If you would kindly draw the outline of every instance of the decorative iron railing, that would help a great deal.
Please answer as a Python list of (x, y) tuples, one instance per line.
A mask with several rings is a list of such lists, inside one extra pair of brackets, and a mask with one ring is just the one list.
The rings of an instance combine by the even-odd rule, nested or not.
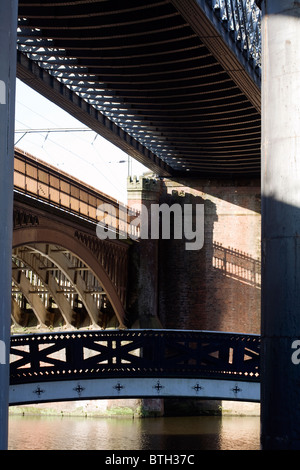
[(260, 378), (260, 336), (242, 334), (199, 331), (159, 330), (109, 330), (91, 331), (63, 332), (11, 336), (11, 347), (10, 379), (12, 384), (80, 379), (92, 379), (129, 377), (171, 377), (176, 378), (199, 377), (220, 378), (228, 380), (244, 380), (258, 382)]
[(253, 66), (260, 68), (261, 66), (261, 12), (255, 0), (206, 0), (209, 5), (220, 20), (223, 26), (232, 36), (234, 40), (238, 45), (249, 61), (253, 61)]
[(222, 274), (233, 279), (236, 279), (243, 283), (259, 288), (261, 287), (261, 264), (260, 260), (254, 258), (246, 253), (233, 248), (224, 248), (221, 243), (215, 242), (217, 243), (213, 243), (213, 255), (212, 262), (214, 268), (219, 270)]

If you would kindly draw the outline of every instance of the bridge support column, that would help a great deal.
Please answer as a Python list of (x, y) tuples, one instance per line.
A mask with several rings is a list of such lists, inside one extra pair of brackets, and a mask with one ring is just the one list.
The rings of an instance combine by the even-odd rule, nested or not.
[[(161, 181), (141, 176), (138, 180), (135, 176), (133, 179), (129, 178), (127, 189), (129, 206), (139, 211), (143, 210), (141, 218), (141, 225), (145, 224), (143, 228), (143, 234), (138, 245), (138, 251), (136, 263), (136, 270), (138, 273), (136, 281), (136, 305), (135, 309), (138, 316), (138, 323), (132, 326), (136, 328), (160, 328), (161, 326), (157, 316), (158, 312), (158, 239), (151, 239), (151, 204), (158, 204), (161, 190)], [(147, 239), (145, 236), (147, 231)]]
[(0, 339), (1, 343), (0, 366), (0, 449), (7, 450), (8, 438), (8, 420), (9, 366), (10, 326), (11, 310), (11, 280), (12, 254), (13, 188), (14, 146), (15, 89), (16, 75), (16, 45), (18, 0), (0, 1), (0, 130), (0, 268)]
[(263, 449), (300, 449), (300, 397), (299, 393), (300, 373), (298, 346), (294, 341), (300, 339), (300, 114), (299, 110), (300, 96), (300, 64), (299, 60), (300, 40), (300, 4), (291, 0), (264, 0), (263, 5), (263, 22), (262, 26), (263, 44), (262, 133), (262, 372), (261, 395), (261, 436)]

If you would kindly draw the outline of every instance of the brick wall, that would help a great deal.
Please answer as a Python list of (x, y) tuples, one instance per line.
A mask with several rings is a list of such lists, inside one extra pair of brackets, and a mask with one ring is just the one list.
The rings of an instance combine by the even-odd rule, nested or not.
[(260, 333), (260, 182), (256, 180), (241, 180), (237, 181), (223, 180), (215, 181), (192, 179), (187, 180), (165, 180), (160, 202), (187, 204), (204, 204), (205, 237), (203, 249), (196, 251), (185, 250), (185, 240), (161, 240), (159, 244), (158, 301), (158, 315), (164, 328), (197, 329), (254, 333)]
[[(131, 247), (130, 252), (129, 277), (127, 303), (128, 315), (129, 323), (132, 328), (145, 328), (153, 329), (160, 328), (161, 324), (157, 316), (158, 310), (158, 240), (149, 238), (147, 239), (140, 239), (138, 243), (134, 243)], [(129, 178), (127, 187), (128, 206), (140, 212), (142, 204), (146, 208), (149, 227), (150, 227), (151, 204), (158, 204), (161, 191), (161, 181), (154, 178), (140, 177)]]

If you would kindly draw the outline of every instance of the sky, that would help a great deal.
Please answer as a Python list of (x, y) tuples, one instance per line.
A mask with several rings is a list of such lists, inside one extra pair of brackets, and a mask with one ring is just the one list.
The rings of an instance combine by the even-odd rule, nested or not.
[[(15, 141), (16, 147), (58, 168), (97, 189), (113, 197), (121, 202), (126, 203), (127, 199), (127, 174), (140, 176), (149, 170), (145, 167), (99, 135), (89, 129), (70, 115), (17, 79), (16, 96)], [(52, 132), (65, 129), (72, 129), (67, 132)], [(85, 131), (78, 131), (78, 129), (85, 129)]]

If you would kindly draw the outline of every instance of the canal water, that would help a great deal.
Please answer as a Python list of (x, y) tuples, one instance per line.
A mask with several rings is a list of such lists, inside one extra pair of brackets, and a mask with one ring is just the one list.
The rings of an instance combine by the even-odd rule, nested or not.
[(11, 415), (9, 421), (9, 450), (125, 450), (157, 450), (172, 451), (201, 450), (260, 450), (260, 417), (213, 417), (209, 416), (191, 417), (177, 417), (136, 419), (126, 418), (87, 418), (67, 417), (31, 416)]

